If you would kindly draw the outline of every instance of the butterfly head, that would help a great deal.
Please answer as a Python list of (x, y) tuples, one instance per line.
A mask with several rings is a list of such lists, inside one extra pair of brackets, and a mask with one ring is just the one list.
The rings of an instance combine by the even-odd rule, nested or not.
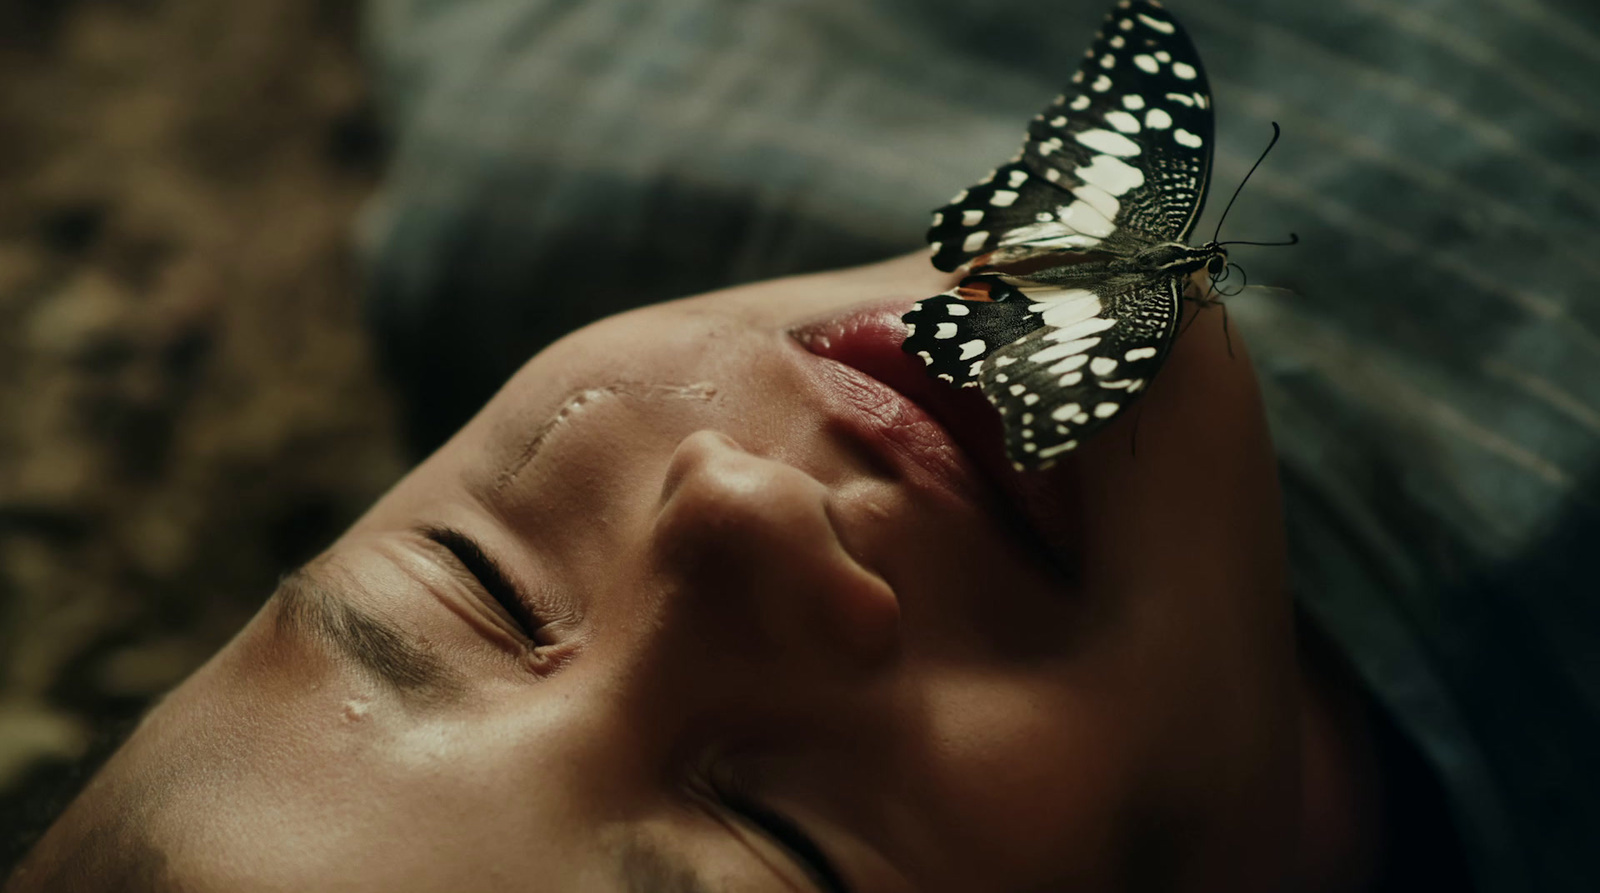
[(1203, 271), (1204, 275), (1198, 277), (1198, 284), (1204, 292), (1209, 292), (1219, 281), (1227, 278), (1228, 274), (1229, 260), (1227, 250), (1216, 242), (1212, 241), (1191, 249), (1195, 254), (1195, 266), (1188, 268), (1185, 272), (1191, 276)]

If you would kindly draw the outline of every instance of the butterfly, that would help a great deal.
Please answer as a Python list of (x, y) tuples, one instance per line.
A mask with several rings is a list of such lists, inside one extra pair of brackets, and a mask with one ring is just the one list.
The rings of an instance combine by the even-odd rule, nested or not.
[(1122, 414), (1147, 389), (1175, 342), (1184, 291), (1191, 275), (1202, 270), (1214, 278), (1227, 268), (1227, 251), (1214, 240), (1193, 248), (1185, 242), (1204, 206), (1212, 163), (1213, 103), (1197, 51), (1180, 25), (1155, 0), (1122, 0), (1109, 14), (1067, 89), (1032, 120), (1021, 153), (935, 212), (928, 235), (936, 268), (949, 273), (967, 264), (970, 272), (953, 291), (920, 301), (902, 317), (908, 328), (902, 349), (923, 358), (931, 375), (956, 387), (978, 387), (1003, 418), (1007, 456), (1018, 470), (1043, 470)]

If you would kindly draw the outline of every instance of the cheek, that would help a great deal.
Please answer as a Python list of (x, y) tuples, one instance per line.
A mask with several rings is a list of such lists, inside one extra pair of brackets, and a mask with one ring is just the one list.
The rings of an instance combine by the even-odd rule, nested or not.
[(1145, 690), (1161, 704), (1171, 786), (1215, 810), (1217, 840), (1269, 839), (1287, 826), (1298, 781), (1298, 685), (1275, 459), (1255, 378), (1239, 331), (1233, 331), (1231, 357), (1220, 310), (1202, 310), (1150, 394), (1137, 458), (1107, 459), (1105, 475), (1091, 484), (1088, 498), (1110, 521), (1095, 549), (1106, 558), (1105, 575), (1129, 593), (1130, 666), (1143, 667)]
[(885, 488), (875, 503), (901, 521), (863, 529), (858, 545), (901, 598), (902, 645), (911, 658), (1004, 666), (1056, 660), (1069, 653), (1091, 625), (1077, 582), (1052, 568), (1026, 534), (1003, 525), (986, 516), (953, 512), (907, 500), (905, 495)]
[[(1182, 588), (1216, 592), (1220, 603), (1199, 604), (1197, 599), (1179, 599), (1176, 606), (1197, 614), (1222, 607), (1252, 620), (1241, 634), (1258, 640), (1280, 659), (1287, 655), (1289, 604), (1285, 596), (1284, 545), (1275, 458), (1255, 377), (1241, 333), (1224, 334), (1220, 309), (1190, 310), (1199, 316), (1176, 344), (1144, 407), (1137, 454), (1103, 442), (1104, 474), (1088, 485), (1096, 502), (1119, 535), (1117, 543), (1104, 543), (1133, 567), (1160, 574)], [(1206, 627), (1212, 635), (1224, 632), (1220, 623)]]
[(1098, 606), (1096, 631), (1087, 636), (1096, 670), (1076, 676), (1079, 694), (1105, 706), (1101, 714), (1112, 724), (1136, 721), (1138, 741), (1127, 747), (1147, 754), (1147, 783), (1190, 811), (1206, 816), (1206, 831), (1225, 849), (1225, 841), (1268, 840), (1287, 826), (1298, 781), (1298, 683), (1274, 455), (1254, 376), (1238, 329), (1233, 330), (1231, 357), (1220, 310), (1201, 310), (1137, 410), (1089, 443), (1067, 475), (1076, 475), (1082, 493), (1071, 525), (1081, 546), (1084, 598)]
[(1181, 704), (1200, 693), (1220, 710), (1234, 691), (1251, 694), (1238, 708), (1241, 713), (1270, 713), (1276, 722), (1287, 724), (1293, 713), (1294, 672), (1290, 604), (1286, 594), (1283, 534), (1274, 456), (1254, 375), (1239, 332), (1232, 332), (1232, 357), (1219, 309), (1202, 310), (1178, 340), (1164, 369), (1136, 408), (1084, 446), (1073, 462), (1039, 476), (1019, 475), (1014, 482), (1033, 522), (1048, 535), (1074, 543), (1084, 599), (1094, 603), (1107, 628), (1100, 635), (1129, 643), (1128, 660), (1145, 661), (1145, 686)]
[(1135, 809), (1150, 750), (1144, 737), (1139, 709), (1097, 693), (1091, 678), (1100, 669), (1080, 666), (1075, 680), (1042, 677), (1037, 670), (976, 674), (943, 680), (926, 700), (927, 742), (917, 789), (923, 800), (916, 807), (941, 825), (946, 840), (961, 840), (961, 847), (946, 850), (951, 875), (967, 878), (971, 889), (1110, 889), (1129, 814)]

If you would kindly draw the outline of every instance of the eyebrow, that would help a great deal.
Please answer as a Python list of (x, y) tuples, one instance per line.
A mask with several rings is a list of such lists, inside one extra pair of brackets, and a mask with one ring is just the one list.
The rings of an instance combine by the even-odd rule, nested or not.
[(415, 643), (413, 635), (388, 618), (357, 606), (309, 564), (284, 577), (274, 596), (280, 604), (275, 620), (280, 633), (306, 635), (327, 645), (403, 695), (419, 696), (429, 700), (456, 698), (465, 688), (463, 679), (434, 654)]

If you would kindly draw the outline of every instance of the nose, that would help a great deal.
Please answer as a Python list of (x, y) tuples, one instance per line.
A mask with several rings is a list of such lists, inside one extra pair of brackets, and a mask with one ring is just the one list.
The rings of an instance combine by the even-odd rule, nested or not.
[(674, 452), (664, 479), (652, 546), (671, 581), (667, 621), (694, 626), (694, 636), (709, 649), (745, 653), (745, 657), (784, 655), (808, 666), (818, 662), (866, 666), (882, 660), (898, 645), (899, 603), (890, 585), (846, 551), (830, 511), (831, 492), (826, 485), (790, 464), (750, 453), (725, 433), (701, 430), (681, 440)]

